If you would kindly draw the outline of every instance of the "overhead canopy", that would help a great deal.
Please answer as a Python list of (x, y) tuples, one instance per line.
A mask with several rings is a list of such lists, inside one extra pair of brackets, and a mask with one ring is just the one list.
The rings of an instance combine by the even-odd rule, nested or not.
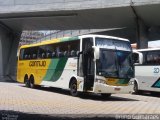
[(27, 0), (17, 0), (13, 2), (13, 0), (8, 0), (0, 3), (0, 22), (13, 30), (17, 31), (24, 30), (37, 30), (60, 29), (88, 29), (107, 28), (132, 27), (136, 27), (136, 17), (140, 18), (148, 26), (160, 26), (160, 13), (159, 15), (160, 7), (160, 0), (122, 0), (89, 0), (91, 1), (83, 0), (74, 1), (68, 0), (61, 0), (57, 1), (49, 0), (44, 1), (34, 0), (35, 1)]

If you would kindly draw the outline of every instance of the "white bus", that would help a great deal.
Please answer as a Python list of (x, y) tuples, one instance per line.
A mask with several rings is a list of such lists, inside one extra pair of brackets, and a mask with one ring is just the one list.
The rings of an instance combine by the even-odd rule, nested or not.
[(133, 90), (133, 85), (129, 85), (130, 81), (134, 76), (134, 71), (132, 57), (132, 49), (129, 40), (116, 37), (107, 36), (99, 35), (81, 35), (83, 36), (72, 37), (68, 37), (57, 39), (50, 40), (35, 44), (29, 45), (25, 45), (20, 48), (18, 61), (17, 76), (17, 81), (20, 82), (25, 83), (27, 87), (32, 87), (36, 85), (55, 87), (64, 89), (68, 89), (73, 96), (77, 96), (79, 92), (88, 92), (99, 93), (105, 96), (109, 96), (113, 93), (131, 93)]
[(160, 92), (160, 48), (152, 48), (148, 49), (144, 49), (134, 50), (134, 55), (133, 53), (135, 65), (135, 76), (134, 89), (135, 93), (137, 93), (141, 91), (148, 91), (152, 93)]

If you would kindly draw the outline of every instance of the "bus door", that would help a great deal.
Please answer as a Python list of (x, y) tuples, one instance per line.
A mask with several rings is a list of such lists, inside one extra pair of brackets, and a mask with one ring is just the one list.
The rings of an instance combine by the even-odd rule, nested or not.
[(93, 38), (84, 38), (82, 41), (82, 51), (79, 56), (78, 65), (79, 63), (78, 67), (79, 71), (78, 73), (81, 73), (80, 77), (81, 76), (83, 77), (84, 85), (83, 83), (84, 87), (83, 85), (83, 91), (92, 90), (93, 90), (94, 81), (95, 77), (94, 79), (95, 74), (94, 76), (95, 67), (94, 67), (95, 65), (93, 64), (95, 64), (93, 60), (94, 59), (93, 48), (92, 50), (93, 42)]

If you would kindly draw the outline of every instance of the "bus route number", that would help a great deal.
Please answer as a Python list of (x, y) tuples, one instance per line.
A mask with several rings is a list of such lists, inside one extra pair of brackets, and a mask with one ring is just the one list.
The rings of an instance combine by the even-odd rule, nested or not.
[(158, 68), (154, 68), (154, 73), (159, 73), (160, 71), (160, 69)]

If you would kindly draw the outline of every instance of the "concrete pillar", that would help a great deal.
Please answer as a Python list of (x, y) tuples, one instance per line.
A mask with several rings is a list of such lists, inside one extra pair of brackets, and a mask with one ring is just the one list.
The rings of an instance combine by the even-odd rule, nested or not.
[(9, 30), (4, 27), (3, 28), (0, 24), (0, 80), (4, 79), (7, 76), (15, 74), (14, 72), (13, 74), (13, 70), (15, 73), (16, 60), (17, 50), (20, 37), (20, 35), (19, 34), (15, 34)]
[(142, 22), (144, 21), (138, 20), (137, 21), (137, 38), (138, 36), (137, 41), (137, 48), (140, 49), (148, 48), (148, 27)]
[(7, 64), (7, 67), (5, 71), (5, 75), (12, 77), (14, 77), (15, 79), (16, 75), (17, 63), (17, 58), (18, 60), (17, 56), (17, 52), (18, 48), (21, 35), (21, 32), (17, 33), (12, 34), (12, 40), (11, 38), (12, 44), (9, 46), (11, 46), (10, 51), (11, 49)]
[[(9, 31), (8, 31), (4, 28), (1, 26), (0, 27), (0, 78), (4, 78), (3, 77), (5, 74), (5, 69), (7, 65), (7, 62), (6, 62), (9, 56), (8, 57), (9, 53), (10, 49), (9, 51), (10, 46), (9, 43), (10, 45), (9, 38), (10, 40), (10, 35)], [(5, 50), (6, 48), (6, 52)]]

